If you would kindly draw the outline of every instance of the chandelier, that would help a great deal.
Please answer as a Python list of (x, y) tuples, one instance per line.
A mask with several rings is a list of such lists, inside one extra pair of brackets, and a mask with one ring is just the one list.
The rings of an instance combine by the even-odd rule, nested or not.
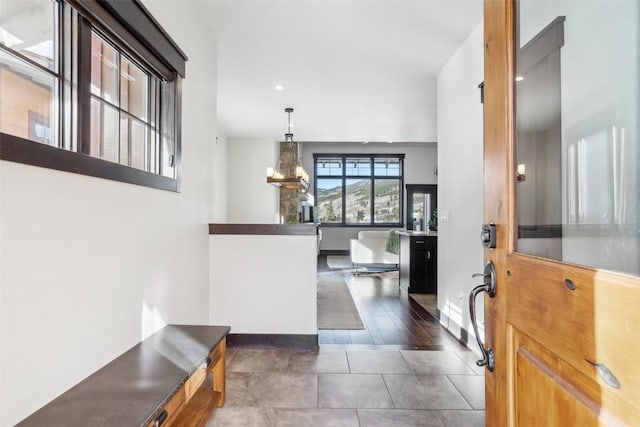
[[(267, 183), (286, 189), (297, 189), (306, 192), (309, 186), (309, 176), (302, 165), (300, 159), (298, 143), (294, 141), (291, 129), (291, 122), (290, 118), (293, 108), (289, 107), (284, 109), (288, 116), (288, 122), (287, 133), (285, 133), (285, 140), (281, 142), (279, 157), (275, 168), (267, 167)], [(291, 158), (292, 154), (294, 158)]]

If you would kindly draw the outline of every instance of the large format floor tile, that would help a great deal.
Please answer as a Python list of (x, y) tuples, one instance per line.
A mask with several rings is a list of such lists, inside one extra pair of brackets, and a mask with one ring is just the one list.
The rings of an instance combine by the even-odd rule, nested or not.
[(485, 380), (484, 376), (479, 376), (475, 375), (471, 376), (467, 375), (448, 375), (449, 378), (458, 390), (462, 393), (465, 398), (471, 405), (475, 409), (485, 409)]
[(474, 371), (453, 351), (418, 351), (409, 350), (401, 352), (409, 365), (415, 374), (454, 374), (475, 375)]
[(445, 427), (485, 427), (485, 411), (440, 411), (440, 415), (444, 421)]
[(271, 408), (241, 407), (236, 407), (224, 406), (226, 407), (216, 409), (213, 415), (209, 421), (206, 427), (276, 427), (276, 419), (275, 410)]
[(273, 373), (249, 373), (229, 372), (226, 381), (226, 406), (239, 406), (293, 408), (317, 408), (317, 376), (313, 374)]
[(441, 421), (436, 411), (414, 410), (390, 409), (371, 409), (365, 410), (359, 409), (358, 414), (361, 427), (443, 427), (444, 425)]
[(233, 356), (228, 365), (227, 371), (232, 372), (285, 372), (288, 366), (291, 352), (287, 350), (259, 349), (238, 349)]
[(326, 426), (337, 427), (359, 427), (358, 416), (355, 409), (276, 409), (277, 423), (277, 427), (322, 427)]
[(442, 375), (383, 375), (384, 379), (396, 408), (417, 409), (471, 409), (471, 407), (460, 393), (446, 376)]
[(345, 351), (292, 351), (287, 371), (289, 372), (312, 373), (349, 373), (349, 367)]
[(357, 374), (320, 374), (318, 377), (318, 407), (323, 408), (393, 408), (393, 403), (381, 375)]
[(407, 374), (412, 373), (411, 369), (399, 351), (347, 351), (350, 372), (353, 373), (403, 374)]
[(478, 375), (485, 375), (485, 366), (481, 367), (477, 366), (476, 362), (482, 358), (472, 351), (455, 351), (456, 354), (463, 359), (472, 370)]

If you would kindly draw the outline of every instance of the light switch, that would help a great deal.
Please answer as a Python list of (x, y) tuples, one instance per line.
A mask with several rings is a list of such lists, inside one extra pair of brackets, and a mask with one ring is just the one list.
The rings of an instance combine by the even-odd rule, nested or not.
[(449, 217), (450, 213), (449, 209), (442, 209), (444, 210), (439, 210), (439, 220), (443, 222), (449, 222)]

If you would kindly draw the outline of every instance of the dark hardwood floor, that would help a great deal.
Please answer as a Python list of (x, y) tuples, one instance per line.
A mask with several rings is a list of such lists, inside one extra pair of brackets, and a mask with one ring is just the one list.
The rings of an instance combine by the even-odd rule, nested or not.
[(432, 315), (399, 288), (397, 271), (378, 274), (365, 273), (357, 276), (348, 270), (331, 270), (326, 263), (326, 255), (320, 255), (318, 259), (318, 278), (344, 278), (350, 290), (365, 327), (363, 330), (318, 330), (319, 345), (324, 349), (410, 349), (433, 350), (469, 350), (446, 331)]

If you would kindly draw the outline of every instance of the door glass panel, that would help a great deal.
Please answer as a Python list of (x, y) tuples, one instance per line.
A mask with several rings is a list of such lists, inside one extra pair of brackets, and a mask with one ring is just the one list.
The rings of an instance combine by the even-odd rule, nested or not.
[(640, 1), (585, 1), (563, 0), (553, 1), (523, 0), (518, 3), (515, 82), (516, 134), (515, 168), (516, 173), (517, 251), (523, 253), (591, 267), (635, 274), (640, 274), (639, 172), (638, 117), (640, 71), (638, 45), (640, 30)]

